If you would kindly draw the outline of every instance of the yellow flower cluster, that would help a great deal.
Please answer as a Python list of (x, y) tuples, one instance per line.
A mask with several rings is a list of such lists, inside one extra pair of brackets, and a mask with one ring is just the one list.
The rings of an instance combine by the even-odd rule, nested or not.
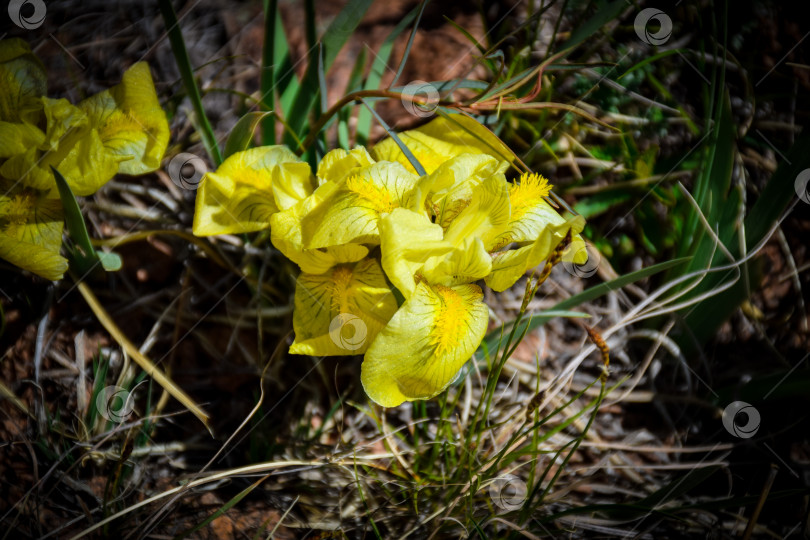
[(529, 269), (542, 263), (571, 228), (575, 235), (573, 251), (580, 252), (583, 218), (565, 219), (545, 200), (552, 186), (538, 174), (525, 174), (513, 184), (504, 177), (512, 153), (476, 121), (461, 115), (450, 115), (398, 136), (427, 173), (419, 176), (395, 140), (386, 139), (369, 152), (363, 148), (330, 151), (319, 163), (316, 174), (284, 146), (254, 148), (229, 157), (215, 173), (208, 173), (199, 186), (193, 232), (198, 235), (249, 232), (270, 227), (273, 245), (302, 269), (295, 290), (293, 323), (296, 336), (289, 352), (316, 356), (364, 354), (361, 381), (370, 399), (386, 407), (394, 407), (405, 401), (433, 397), (446, 388), (479, 345), (487, 329), (489, 313), (477, 280), (500, 292), (510, 287)]
[(65, 178), (75, 195), (91, 195), (117, 173), (134, 175), (154, 171), (159, 167), (169, 139), (169, 126), (164, 112), (160, 107), (147, 63), (137, 63), (125, 72), (121, 84), (90, 97), (75, 105), (66, 100), (47, 98), (47, 77), (41, 62), (32, 52), (27, 43), (19, 39), (0, 40), (0, 257), (20, 267), (51, 280), (61, 279), (68, 266), (67, 260), (60, 256), (63, 222), (62, 207), (51, 168), (56, 168)]

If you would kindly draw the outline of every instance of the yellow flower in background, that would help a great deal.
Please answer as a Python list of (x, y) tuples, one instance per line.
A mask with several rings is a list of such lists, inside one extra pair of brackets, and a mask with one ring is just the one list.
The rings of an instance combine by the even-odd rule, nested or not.
[[(50, 167), (58, 169), (67, 180), (74, 194), (81, 196), (91, 195), (118, 173), (136, 175), (158, 170), (169, 141), (169, 127), (165, 114), (159, 104), (147, 63), (136, 63), (124, 73), (121, 83), (74, 105), (63, 99), (51, 99), (35, 93), (42, 91), (37, 64), (24, 54), (0, 66), (0, 102), (22, 101), (26, 112), (20, 117), (0, 124), (0, 157), (8, 158), (0, 167), (0, 176), (19, 181), (42, 190), (53, 189), (51, 196), (58, 197)], [(18, 52), (28, 47), (17, 40), (0, 41), (0, 48)], [(25, 144), (12, 144), (3, 133), (25, 133)], [(36, 125), (44, 125), (46, 131), (37, 133)], [(27, 67), (11, 68), (24, 60)], [(21, 100), (14, 96), (22, 91), (27, 92)], [(3, 121), (8, 116), (3, 105)]]
[(27, 43), (19, 38), (0, 41), (0, 160), (23, 152), (30, 147), (40, 145), (45, 140), (45, 135), (37, 125), (41, 115), (42, 103), (40, 98), (45, 95), (47, 88), (47, 79), (44, 68), (39, 60), (31, 51)]
[(0, 178), (0, 257), (18, 266), (50, 280), (59, 280), (68, 268), (68, 261), (59, 254), (62, 240), (63, 220), (63, 212), (61, 200), (49, 198), (37, 190)]
[(19, 39), (0, 40), (0, 185), (4, 186), (0, 203), (0, 256), (18, 266), (48, 279), (60, 279), (68, 267), (67, 261), (59, 255), (63, 223), (62, 208), (51, 167), (60, 171), (75, 195), (90, 196), (116, 174), (141, 174), (158, 169), (169, 141), (169, 126), (164, 111), (160, 108), (148, 64), (136, 63), (124, 73), (121, 83), (74, 105), (63, 99), (47, 98), (45, 69), (25, 42)]
[(117, 157), (119, 162), (118, 172), (123, 174), (138, 175), (154, 171), (159, 168), (168, 143), (170, 134), (167, 118), (158, 101), (148, 64), (144, 62), (138, 62), (124, 72), (121, 83), (80, 102), (78, 106), (88, 117), (90, 128), (98, 133), (99, 138), (107, 152)]
[(96, 130), (91, 129), (89, 120), (85, 113), (64, 99), (41, 98), (43, 105), (42, 110), (47, 129), (43, 143), (38, 146), (29, 148), (24, 152), (12, 156), (0, 166), (0, 173), (3, 177), (20, 181), (27, 185), (48, 192), (50, 196), (56, 198), (58, 194), (51, 169), (52, 166), (61, 172), (76, 195), (85, 196), (92, 194), (113, 177), (118, 170), (119, 158), (106, 150)]

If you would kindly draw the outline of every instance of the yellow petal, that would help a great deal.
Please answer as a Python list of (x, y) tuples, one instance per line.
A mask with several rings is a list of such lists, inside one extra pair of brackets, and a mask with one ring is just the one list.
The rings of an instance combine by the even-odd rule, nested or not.
[(362, 354), (395, 312), (398, 307), (394, 295), (386, 283), (382, 270), (375, 259), (365, 259), (354, 265), (339, 265), (322, 275), (301, 274), (296, 283), (293, 323), (296, 339), (290, 348), (290, 353), (317, 356)]
[(461, 246), (467, 238), (474, 237), (481, 238), (487, 247), (492, 241), (504, 231), (509, 222), (511, 213), (508, 195), (508, 184), (501, 173), (488, 178), (473, 189), (471, 201), (450, 223), (445, 234), (445, 240), (457, 247)]
[[(509, 288), (529, 270), (545, 262), (554, 249), (565, 236), (570, 227), (575, 235), (584, 228), (585, 222), (581, 215), (559, 224), (546, 226), (539, 234), (533, 243), (516, 249), (503, 251), (492, 254), (492, 273), (485, 278), (486, 284), (496, 292), (500, 292)], [(572, 240), (572, 245), (576, 245), (581, 239), (577, 234)]]
[(368, 249), (364, 246), (357, 244), (347, 244), (318, 249), (306, 249), (303, 245), (300, 219), (338, 186), (333, 183), (321, 186), (309, 197), (290, 208), (273, 214), (271, 218), (271, 240), (274, 246), (289, 259), (298, 264), (302, 272), (312, 274), (322, 274), (338, 264), (356, 262), (368, 255)]
[(429, 283), (450, 286), (473, 282), (488, 276), (492, 270), (492, 259), (481, 239), (476, 237), (468, 237), (460, 247), (454, 248), (452, 252), (445, 255), (432, 257), (425, 264), (421, 272), (423, 276)]
[(379, 334), (367, 351), (361, 369), (361, 381), (368, 396), (383, 407), (395, 407), (406, 401), (431, 398), (445, 389), (479, 345), (485, 333), (488, 320), (488, 309), (482, 300), (483, 296), (479, 287), (470, 284), (454, 287), (432, 286), (420, 281), (413, 297), (406, 301)]
[(90, 127), (86, 116), (81, 110), (63, 99), (55, 100), (47, 98), (41, 98), (47, 126), (45, 141), (37, 147), (30, 147), (25, 153), (14, 155), (0, 166), (0, 176), (17, 179), (29, 187), (50, 192), (51, 197), (58, 197), (50, 166), (56, 167), (65, 178), (74, 194), (87, 197), (112, 178), (118, 169), (118, 163), (122, 158), (111, 153), (105, 148), (97, 131)]
[(490, 249), (496, 250), (512, 242), (522, 244), (534, 241), (543, 229), (549, 226), (555, 226), (565, 223), (566, 219), (560, 215), (545, 199), (549, 194), (552, 187), (542, 175), (524, 173), (518, 182), (511, 184), (509, 188), (509, 198), (512, 211), (508, 227), (494, 242)]
[[(290, 161), (279, 164), (273, 171), (273, 181), (272, 186), (273, 194), (277, 207), (282, 210), (292, 207), (311, 195), (315, 187), (315, 181), (308, 163), (301, 161)], [(291, 153), (291, 157), (296, 157)]]
[(159, 103), (148, 65), (144, 62), (137, 62), (124, 73), (120, 84), (82, 101), (78, 105), (87, 115), (93, 128), (98, 131), (100, 139), (107, 150), (121, 159), (118, 172), (133, 175), (144, 174), (158, 169), (168, 144), (170, 134), (167, 118)]
[(358, 146), (348, 152), (342, 149), (336, 149), (329, 152), (323, 157), (318, 165), (317, 174), (319, 184), (338, 181), (349, 175), (358, 173), (360, 168), (368, 167), (375, 162), (364, 147)]
[(508, 167), (508, 163), (483, 154), (462, 154), (445, 162), (432, 173), (420, 179), (420, 189), (427, 202), (432, 215), (436, 217), (436, 222), (446, 229), (451, 221), (469, 204), (472, 198), (473, 188), (489, 177), (503, 174)]
[(44, 193), (27, 187), (15, 186), (10, 181), (0, 181), (0, 188), (3, 192), (0, 196), (0, 257), (20, 267), (50, 280), (60, 280), (68, 267), (67, 260), (59, 255), (61, 245), (63, 224), (63, 211), (61, 203), (58, 199), (47, 198)]
[[(413, 130), (406, 131), (398, 135), (402, 143), (405, 144), (424, 168), (427, 174), (434, 172), (439, 166), (447, 160), (465, 153), (486, 154), (510, 163), (515, 159), (514, 153), (510, 150), (489, 130), (473, 119), (462, 114), (450, 114), (448, 118), (439, 117), (425, 125)], [(372, 148), (371, 155), (378, 161), (395, 161), (401, 163), (412, 172), (416, 172), (399, 147), (393, 139), (387, 138)]]
[[(382, 214), (389, 213), (396, 208), (409, 205), (417, 191), (418, 176), (408, 172), (402, 165), (396, 163), (380, 162), (359, 170), (357, 174), (351, 175), (336, 183), (337, 187), (301, 219), (304, 246), (309, 249), (313, 249), (352, 243), (379, 244), (378, 220)], [(330, 186), (331, 182), (320, 187)]]
[(0, 158), (8, 158), (25, 152), (30, 148), (39, 146), (45, 142), (45, 134), (38, 128), (34, 125), (26, 122), (20, 123), (4, 122), (0, 120)]
[(300, 206), (295, 207), (275, 214), (271, 217), (271, 240), (274, 246), (289, 259), (298, 264), (302, 272), (312, 274), (322, 274), (338, 264), (343, 263), (357, 262), (368, 254), (368, 249), (364, 246), (357, 244), (348, 244), (319, 249), (305, 249), (302, 244), (300, 222)]
[(452, 245), (442, 240), (443, 233), (440, 226), (431, 222), (427, 217), (414, 211), (399, 208), (379, 219), (379, 226), (381, 243), (382, 265), (388, 278), (407, 300), (412, 296), (416, 287), (415, 275), (420, 272), (426, 261), (434, 256), (447, 254), (453, 249)]
[(69, 266), (67, 260), (59, 254), (59, 250), (52, 250), (39, 245), (21, 241), (13, 238), (9, 238), (0, 234), (0, 257), (17, 266), (49, 280), (54, 281), (62, 279)]
[(284, 146), (266, 146), (235, 153), (227, 158), (216, 171), (207, 173), (201, 182), (197, 195), (193, 227), (194, 234), (200, 236), (251, 232), (267, 228), (271, 222), (271, 216), (279, 210), (277, 200), (287, 204), (300, 202), (298, 197), (304, 198), (311, 192), (314, 182), (307, 164), (302, 162)]

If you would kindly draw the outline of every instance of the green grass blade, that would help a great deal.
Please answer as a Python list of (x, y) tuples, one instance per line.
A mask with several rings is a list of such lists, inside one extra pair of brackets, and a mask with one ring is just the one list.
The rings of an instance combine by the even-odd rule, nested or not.
[[(558, 303), (552, 308), (553, 312), (570, 309), (582, 304), (593, 300), (632, 283), (687, 262), (689, 258), (680, 258), (651, 266), (625, 275), (605, 283), (597, 285)], [(500, 342), (502, 333), (513, 327), (513, 323), (506, 323), (503, 328), (496, 328), (486, 335), (482, 343), (489, 350), (495, 350)], [(544, 324), (555, 316), (548, 316), (543, 312), (528, 319), (521, 321), (518, 325), (519, 331), (530, 331)], [(481, 346), (477, 352), (482, 352)]]
[[(276, 62), (276, 29), (279, 18), (278, 0), (263, 0), (264, 14), (264, 38), (262, 56), (262, 68), (260, 85), (262, 110), (272, 112), (275, 108), (275, 98), (276, 76), (275, 70)], [(275, 144), (276, 138), (275, 134), (276, 124), (274, 115), (263, 119), (262, 124), (262, 141), (265, 146)], [(225, 154), (227, 158), (228, 149), (226, 144)]]
[(628, 6), (625, 0), (619, 0), (605, 1), (603, 0), (595, 2), (595, 14), (589, 19), (582, 24), (576, 25), (569, 38), (560, 48), (562, 50), (575, 48), (585, 41), (592, 38), (601, 28), (611, 21), (617, 18), (622, 11)]
[(177, 537), (178, 540), (185, 538), (207, 526), (216, 519), (220, 517), (237, 504), (268, 478), (270, 477), (270, 474), (264, 476), (240, 492), (200, 523), (191, 529), (184, 532)]
[(418, 160), (392, 129), (387, 124), (366, 100), (362, 99), (360, 100), (374, 116), (398, 146), (410, 163), (414, 168), (419, 176), (423, 176), (427, 173), (424, 168)]
[(225, 144), (224, 159), (238, 152), (247, 150), (253, 142), (255, 133), (259, 125), (264, 125), (264, 120), (269, 116), (273, 116), (272, 112), (262, 112), (254, 111), (246, 114), (238, 121), (232, 130)]
[[(372, 64), (363, 89), (368, 90), (374, 90), (379, 89), (380, 83), (384, 73), (388, 67), (387, 63), (391, 54), (395, 40), (401, 33), (413, 20), (416, 15), (419, 8), (415, 8), (404, 17), (394, 28), (389, 34), (375, 55), (375, 59)], [(364, 108), (361, 108), (358, 113), (355, 137), (357, 144), (366, 144), (370, 133), (372, 114)]]
[[(810, 133), (802, 135), (787, 153), (785, 159), (763, 189), (758, 199), (744, 220), (746, 246), (755, 246), (764, 238), (796, 196), (795, 185), (796, 178), (801, 171), (810, 167)], [(750, 294), (749, 284), (741, 278), (729, 289), (694, 306), (686, 315), (685, 321), (696, 340), (701, 343), (709, 339), (719, 327)], [(722, 281), (727, 280), (730, 276), (730, 272), (707, 276), (693, 294), (697, 294), (713, 289)], [(754, 288), (759, 281), (759, 261), (753, 260), (742, 269), (749, 272), (750, 287)], [(739, 240), (728, 241), (730, 252), (736, 257), (740, 257)]]
[(74, 265), (74, 270), (83, 276), (92, 271), (100, 264), (106, 271), (116, 271), (120, 269), (122, 264), (119, 256), (111, 252), (97, 252), (93, 247), (86, 226), (76, 199), (66, 180), (57, 169), (51, 166), (64, 210), (66, 223), (70, 237), (76, 245), (76, 249), (69, 250), (71, 254), (71, 261)]
[(427, 0), (422, 0), (419, 5), (415, 23), (410, 35), (401, 59), (396, 73), (391, 83), (391, 86), (395, 85), (399, 79), (403, 71), (414, 42), (415, 36), (427, 3)]
[[(292, 133), (285, 133), (285, 143), (292, 147), (296, 146), (296, 138), (302, 140), (311, 115), (316, 104), (319, 91), (319, 76), (317, 48), (310, 50), (309, 65), (287, 116), (287, 122)], [(339, 51), (343, 46), (359, 24), (365, 13), (371, 4), (371, 0), (350, 0), (347, 4), (335, 18), (324, 33), (320, 40), (323, 50), (323, 72), (327, 73)]]
[[(364, 47), (358, 55), (351, 73), (348, 79), (344, 94), (347, 95), (362, 87), (363, 77), (367, 55)], [(343, 107), (339, 112), (337, 116), (338, 128), (338, 141), (340, 146), (349, 151), (351, 146), (350, 137), (349, 122), (353, 108), (347, 107)], [(360, 108), (360, 112), (369, 114), (364, 108)]]
[(285, 31), (282, 22), (281, 17), (277, 15), (276, 17), (274, 37), (275, 42), (274, 47), (274, 72), (275, 86), (274, 90), (278, 97), (278, 105), (282, 111), (286, 112), (290, 110), (293, 102), (300, 86), (300, 82), (295, 71)]
[[(707, 142), (708, 160), (697, 180), (695, 198), (710, 225), (720, 227), (719, 236), (726, 236), (726, 230), (736, 228), (737, 224), (733, 222), (729, 223), (720, 220), (723, 210), (727, 205), (728, 192), (731, 182), (736, 144), (735, 129), (728, 96), (726, 95), (721, 106), (717, 109), (719, 114), (714, 123), (713, 134)], [(682, 250), (685, 254), (690, 252), (694, 254), (694, 258), (686, 272), (707, 267), (714, 250), (714, 241), (698, 224), (697, 211), (692, 209), (689, 220), (691, 230), (685, 231), (683, 246), (692, 249)]]
[(222, 161), (222, 156), (212, 127), (203, 108), (201, 96), (193, 71), (175, 11), (170, 0), (160, 0), (159, 5), (166, 27), (172, 50), (186, 90), (195, 113), (194, 123), (199, 133), (204, 146), (214, 164), (218, 166)]
[(796, 180), (801, 172), (810, 167), (810, 129), (806, 129), (804, 133), (799, 137), (787, 153), (785, 161), (781, 163), (761, 193), (758, 199), (745, 219), (745, 236), (747, 245), (755, 245), (762, 239), (797, 195), (796, 188)]

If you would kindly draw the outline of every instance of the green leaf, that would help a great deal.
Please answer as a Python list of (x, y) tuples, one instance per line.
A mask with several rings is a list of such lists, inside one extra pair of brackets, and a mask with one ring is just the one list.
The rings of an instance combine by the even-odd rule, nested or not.
[(117, 271), (121, 269), (122, 265), (122, 261), (119, 255), (113, 252), (96, 251), (102, 266), (105, 271)]
[[(363, 74), (366, 62), (366, 48), (364, 47), (358, 55), (351, 73), (348, 79), (345, 91), (345, 96), (360, 88), (362, 83)], [(349, 122), (351, 115), (352, 109), (348, 107), (344, 107), (339, 112), (337, 116), (338, 126), (338, 139), (339, 145), (347, 151), (351, 149), (349, 130)], [(359, 111), (368, 114), (368, 113), (363, 107)], [(331, 118), (327, 125), (331, 124)]]
[(81, 211), (68, 183), (57, 169), (51, 166), (64, 209), (65, 219), (70, 237), (76, 245), (78, 249), (69, 250), (71, 254), (71, 261), (79, 274), (83, 276), (91, 272), (100, 264), (106, 271), (115, 271), (121, 269), (121, 259), (117, 254), (109, 252), (97, 252), (93, 247)]
[(416, 32), (418, 28), (428, 0), (422, 0), (419, 5), (415, 23), (410, 35), (401, 59), (398, 68), (391, 85), (395, 85), (402, 73), (406, 64), (415, 38)]
[(259, 125), (262, 124), (265, 118), (274, 114), (270, 112), (258, 112), (254, 111), (246, 114), (238, 121), (232, 130), (226, 142), (224, 153), (224, 158), (226, 159), (233, 154), (237, 152), (247, 150), (253, 141), (255, 132)]
[(79, 272), (83, 274), (90, 270), (98, 260), (88, 234), (85, 223), (76, 199), (68, 183), (57, 169), (51, 166), (65, 213), (65, 219), (70, 236), (79, 249), (73, 251), (71, 259), (79, 268)]

